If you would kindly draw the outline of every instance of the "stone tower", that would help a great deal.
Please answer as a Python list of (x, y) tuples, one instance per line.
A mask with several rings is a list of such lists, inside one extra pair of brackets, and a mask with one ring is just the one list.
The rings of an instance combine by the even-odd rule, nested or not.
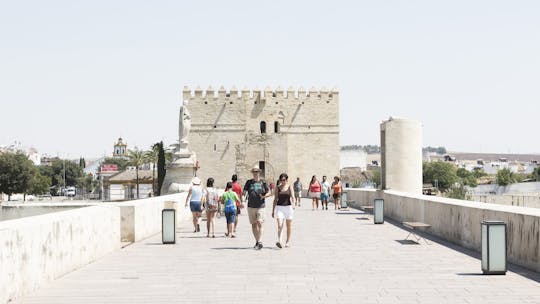
[(388, 189), (405, 192), (413, 194), (422, 194), (422, 124), (418, 121), (407, 119), (390, 117), (389, 120), (382, 122), (380, 126), (381, 134), (381, 160), (382, 170), (381, 179), (382, 189)]
[(318, 89), (313, 88), (307, 91), (302, 88), (296, 90), (290, 87), (286, 92), (279, 87), (274, 90), (267, 88), (263, 91), (243, 89), (239, 92), (234, 86), (228, 92), (222, 87), (216, 91), (211, 87), (204, 91), (199, 87), (193, 92), (186, 86), (183, 91), (183, 99), (188, 101), (192, 119), (189, 142), (192, 150), (196, 153), (200, 168), (197, 172), (197, 176), (204, 180), (209, 177), (214, 177), (217, 187), (223, 188), (233, 173), (238, 174), (240, 181), (244, 182), (251, 177), (250, 170), (253, 166), (259, 166), (263, 171), (264, 178), (269, 182), (275, 182), (280, 173), (286, 172), (291, 182), (299, 177), (306, 188), (312, 175), (317, 175), (320, 179), (322, 175), (332, 176), (339, 175), (339, 93), (335, 90)]

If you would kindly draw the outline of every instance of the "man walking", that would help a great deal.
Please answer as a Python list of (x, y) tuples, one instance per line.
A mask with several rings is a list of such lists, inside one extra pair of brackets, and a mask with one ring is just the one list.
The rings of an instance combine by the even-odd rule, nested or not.
[(327, 176), (323, 176), (323, 179), (321, 185), (321, 195), (320, 200), (321, 198), (321, 204), (322, 210), (329, 210), (328, 209), (328, 205), (329, 195), (330, 185), (327, 180)]
[(302, 184), (300, 181), (299, 177), (298, 176), (295, 182), (294, 181), (293, 187), (295, 195), (296, 200), (295, 203), (296, 206), (300, 207), (301, 200)]
[(271, 194), (265, 181), (259, 178), (261, 170), (256, 166), (251, 169), (254, 178), (247, 181), (244, 187), (244, 191), (247, 195), (248, 201), (248, 215), (250, 223), (252, 226), (252, 231), (256, 241), (254, 248), (259, 250), (262, 249), (263, 245), (261, 241), (263, 232), (264, 215), (265, 207), (265, 198), (271, 195)]

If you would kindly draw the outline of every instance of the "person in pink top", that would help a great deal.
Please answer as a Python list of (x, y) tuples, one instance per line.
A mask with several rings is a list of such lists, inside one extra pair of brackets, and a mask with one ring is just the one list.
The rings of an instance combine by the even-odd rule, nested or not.
[(317, 175), (313, 175), (310, 183), (308, 189), (308, 196), (312, 198), (312, 210), (314, 210), (318, 209), (320, 194), (321, 196), (321, 189), (322, 189), (321, 185), (316, 176)]

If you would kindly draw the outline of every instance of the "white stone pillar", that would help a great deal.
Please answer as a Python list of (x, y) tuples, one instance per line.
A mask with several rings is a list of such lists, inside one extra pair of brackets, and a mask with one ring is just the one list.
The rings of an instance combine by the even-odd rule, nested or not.
[(422, 124), (418, 121), (407, 119), (390, 117), (390, 119), (381, 123), (381, 163), (382, 167), (381, 178), (382, 189), (388, 189), (405, 192), (413, 194), (422, 194)]

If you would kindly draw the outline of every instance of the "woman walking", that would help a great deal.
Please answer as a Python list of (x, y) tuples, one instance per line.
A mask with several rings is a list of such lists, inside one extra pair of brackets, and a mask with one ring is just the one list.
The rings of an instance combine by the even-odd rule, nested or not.
[(279, 183), (277, 183), (276, 193), (274, 199), (272, 214), (272, 217), (277, 219), (278, 231), (278, 239), (275, 245), (279, 248), (282, 248), (281, 239), (282, 241), (282, 233), (284, 221), (285, 221), (287, 230), (286, 235), (286, 240), (285, 247), (289, 247), (290, 243), (293, 215), (294, 211), (295, 199), (294, 193), (292, 187), (288, 183), (288, 176), (286, 173), (282, 173), (279, 178)]
[(318, 209), (320, 194), (321, 196), (321, 185), (319, 181), (317, 180), (316, 175), (313, 175), (308, 188), (309, 195), (312, 199), (312, 210), (314, 210)]
[(189, 201), (190, 208), (193, 218), (194, 232), (200, 232), (200, 219), (202, 215), (202, 204), (203, 194), (201, 184), (201, 180), (197, 177), (192, 178), (192, 184), (189, 189), (188, 194), (186, 198), (185, 207), (187, 207)]
[(205, 201), (204, 206), (206, 211), (207, 225), (207, 237), (210, 237), (215, 238), (215, 223), (216, 215), (218, 210), (219, 202), (219, 196), (217, 191), (214, 187), (214, 178), (208, 178), (207, 180), (206, 187), (203, 191), (203, 196)]
[(341, 209), (341, 204), (340, 204), (342, 189), (342, 185), (338, 176), (335, 176), (334, 178), (334, 182), (332, 183), (333, 197), (335, 206), (335, 210), (340, 209)]
[(225, 191), (221, 197), (221, 201), (224, 206), (224, 211), (226, 219), (227, 227), (227, 231), (225, 234), (226, 237), (234, 238), (235, 236), (233, 233), (235, 219), (236, 217), (236, 203), (239, 199), (236, 193), (232, 189), (232, 182), (227, 182)]

